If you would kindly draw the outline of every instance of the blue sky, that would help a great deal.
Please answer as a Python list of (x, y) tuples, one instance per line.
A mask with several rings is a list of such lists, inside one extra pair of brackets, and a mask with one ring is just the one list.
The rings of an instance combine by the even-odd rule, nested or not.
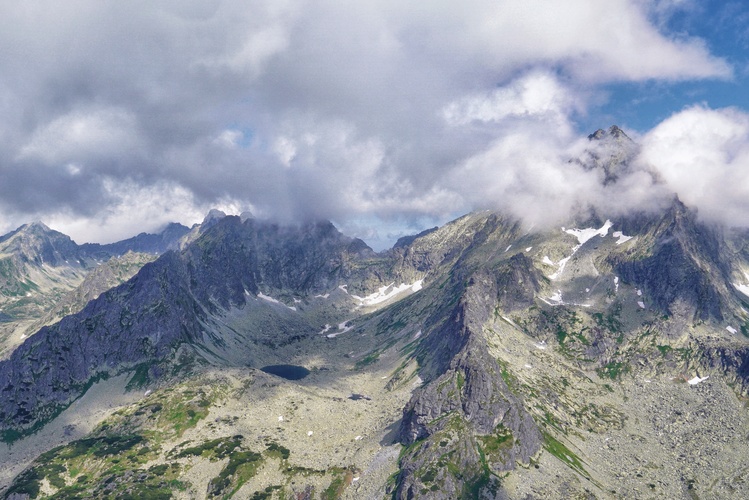
[(580, 119), (581, 126), (590, 128), (596, 122), (615, 120), (623, 126), (645, 133), (674, 113), (694, 104), (703, 103), (714, 109), (735, 106), (749, 111), (749, 6), (746, 2), (734, 1), (727, 2), (711, 0), (696, 2), (675, 2), (676, 6), (663, 20), (662, 31), (672, 37), (686, 36), (697, 37), (703, 41), (711, 54), (724, 59), (731, 65), (733, 74), (728, 78), (711, 78), (675, 82), (671, 81), (619, 82), (607, 85), (603, 88), (610, 93), (608, 100), (588, 117)]
[[(246, 210), (283, 222), (325, 218), (380, 249), (399, 237), (477, 209), (499, 209), (532, 224), (558, 224), (581, 207), (595, 207), (614, 216), (676, 194), (708, 220), (744, 225), (749, 218), (749, 121), (748, 82), (749, 10), (744, 3), (690, 0), (484, 0), (404, 2), (389, 0), (175, 0), (118, 2), (40, 0), (0, 5), (0, 180), (0, 233), (37, 218), (80, 241), (114, 241), (176, 221), (192, 225), (213, 207), (236, 213)], [(631, 175), (613, 193), (602, 188), (595, 175), (571, 167), (568, 160), (583, 152), (590, 132), (616, 123), (642, 146)]]

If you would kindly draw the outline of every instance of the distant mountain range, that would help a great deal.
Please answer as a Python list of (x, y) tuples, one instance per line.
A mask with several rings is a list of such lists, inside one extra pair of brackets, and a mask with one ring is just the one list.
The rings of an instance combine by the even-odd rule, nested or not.
[(160, 234), (142, 233), (132, 238), (119, 242), (105, 245), (88, 243), (79, 245), (62, 233), (51, 229), (40, 221), (24, 225), (0, 238), (0, 306), (6, 318), (15, 317), (22, 319), (39, 314), (39, 310), (48, 307), (49, 303), (43, 300), (47, 296), (57, 296), (78, 286), (89, 271), (113, 257), (124, 256), (127, 252), (161, 254), (171, 248), (177, 248), (179, 240), (189, 232), (189, 228), (176, 223), (168, 225)]
[[(660, 213), (637, 212), (614, 220), (599, 214), (552, 230), (527, 230), (520, 221), (498, 212), (482, 211), (401, 240), (390, 250), (376, 254), (363, 241), (344, 236), (329, 222), (283, 226), (253, 218), (213, 213), (198, 227), (170, 226), (158, 235), (144, 235), (112, 245), (79, 245), (37, 223), (0, 238), (6, 294), (51, 289), (46, 283), (69, 275), (69, 289), (93, 278), (95, 263), (129, 251), (162, 254), (150, 262), (119, 263), (136, 274), (99, 295), (79, 293), (73, 308), (57, 297), (51, 318), (0, 362), (0, 431), (11, 447), (0, 457), (7, 498), (139, 498), (147, 494), (165, 498), (625, 498), (746, 498), (749, 494), (747, 455), (749, 364), (749, 237), (746, 231), (706, 225), (677, 198)], [(604, 170), (603, 182), (616, 183), (636, 147), (617, 127), (591, 134), (591, 141), (611, 141), (611, 148), (580, 159), (586, 167)], [(85, 429), (76, 421), (97, 389), (131, 399)], [(305, 378), (289, 381), (260, 369), (272, 365), (303, 366)], [(36, 461), (14, 461), (13, 446)], [(125, 278), (99, 280), (101, 290)], [(47, 430), (68, 422), (62, 435)]]

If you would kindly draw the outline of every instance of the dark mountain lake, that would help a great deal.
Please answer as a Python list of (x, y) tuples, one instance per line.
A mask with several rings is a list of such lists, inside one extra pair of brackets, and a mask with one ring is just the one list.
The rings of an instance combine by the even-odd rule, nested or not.
[(290, 380), (299, 380), (304, 378), (310, 374), (309, 370), (302, 366), (282, 364), (280, 365), (270, 365), (261, 368), (261, 371)]

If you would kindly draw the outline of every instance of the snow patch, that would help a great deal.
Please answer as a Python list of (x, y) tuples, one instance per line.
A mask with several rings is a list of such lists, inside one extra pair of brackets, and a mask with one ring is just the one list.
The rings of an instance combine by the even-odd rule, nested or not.
[(640, 308), (645, 309), (645, 305), (644, 302), (640, 301), (637, 302), (637, 303)]
[[(734, 283), (734, 287), (742, 293), (747, 296), (749, 296), (749, 284), (743, 285), (745, 284), (742, 284)], [(744, 274), (747, 281), (749, 281), (749, 273), (744, 272)]]
[(265, 295), (261, 292), (259, 292), (257, 296), (259, 298), (273, 303), (280, 304), (280, 303), (281, 302), (276, 299), (269, 296)]
[(614, 278), (615, 289), (615, 293), (619, 292), (618, 291), (619, 285), (619, 278), (620, 277), (616, 276)]
[(562, 226), (562, 231), (568, 234), (575, 236), (578, 240), (578, 245), (574, 246), (571, 255), (562, 259), (557, 264), (559, 269), (548, 277), (552, 280), (554, 280), (561, 276), (568, 261), (586, 242), (597, 235), (604, 238), (613, 224), (610, 220), (607, 220), (601, 228), (597, 229), (593, 228), (579, 229), (566, 229)]
[(329, 298), (330, 294), (331, 293), (327, 293), (323, 295), (319, 294), (314, 296), (316, 297), (314, 298), (320, 298), (325, 299)]
[(145, 391), (144, 396), (145, 397), (151, 394), (153, 390), (149, 389)]
[(332, 333), (325, 336), (328, 338), (334, 338), (345, 333), (349, 331), (354, 327), (352, 326), (347, 326), (347, 325), (349, 321), (348, 320), (338, 324), (338, 332)]
[(524, 367), (524, 368), (531, 369), (532, 367), (533, 366), (529, 364), (525, 364)]
[(324, 329), (320, 332), (318, 333), (322, 335), (326, 333), (330, 330), (331, 326), (330, 324), (325, 324), (325, 325)]
[(513, 326), (517, 328), (517, 325), (509, 318), (503, 315), (500, 317), (505, 320), (507, 322)]
[(355, 437), (355, 441), (358, 441), (363, 439), (364, 438), (360, 435), (359, 435)]
[(419, 280), (411, 284), (402, 284), (396, 287), (394, 282), (388, 285), (382, 287), (376, 292), (365, 297), (360, 297), (356, 295), (350, 295), (355, 299), (359, 301), (359, 306), (369, 306), (379, 304), (389, 300), (398, 295), (409, 290), (416, 292), (421, 290), (423, 280)]
[(642, 296), (642, 290), (638, 289), (636, 293), (637, 293), (638, 296)]
[(578, 247), (573, 248), (573, 254), (567, 257), (560, 260), (557, 264), (559, 266), (557, 271), (548, 277), (552, 280), (554, 280), (558, 278), (563, 272), (567, 262), (568, 262)]
[(525, 250), (525, 252), (530, 252), (532, 249), (532, 245), (531, 247), (527, 247)]
[(540, 350), (545, 350), (546, 348), (546, 343), (547, 342), (543, 341), (539, 343), (534, 343), (535, 347), (539, 349)]
[(313, 431), (308, 431), (307, 434), (308, 437), (313, 435)]
[(263, 294), (262, 292), (259, 292), (257, 296), (259, 298), (268, 302), (284, 306), (291, 310), (296, 311), (296, 307), (292, 306), (289, 306), (274, 298)]
[(574, 303), (564, 302), (562, 298), (562, 294), (560, 290), (557, 290), (557, 292), (547, 299), (542, 297), (538, 296), (538, 298), (550, 306), (569, 305), (583, 307), (591, 307), (591, 304), (579, 303)]
[(727, 326), (726, 329), (726, 330), (733, 334), (737, 334), (738, 332), (738, 330), (737, 330), (731, 326)]
[(574, 236), (577, 238), (580, 245), (581, 246), (592, 238), (597, 235), (601, 237), (605, 237), (608, 233), (609, 229), (614, 225), (610, 220), (607, 220), (601, 228), (597, 229), (593, 228), (579, 229), (563, 229), (566, 233)]
[(283, 416), (278, 416), (278, 421), (281, 422), (285, 419), (284, 418)]
[(342, 284), (344, 285), (339, 285), (338, 288), (343, 291), (343, 292), (347, 294), (349, 293), (347, 289), (348, 284)]
[(508, 245), (506, 249), (505, 248), (505, 252), (509, 251), (511, 249), (512, 245)]
[(421, 337), (422, 333), (422, 330), (420, 330), (414, 335), (413, 339), (415, 340)]
[(692, 385), (696, 385), (700, 383), (709, 378), (709, 376), (703, 377), (695, 376), (695, 377), (689, 380), (688, 379), (688, 384)]
[(620, 231), (616, 231), (612, 233), (613, 238), (618, 238), (616, 244), (619, 245), (626, 242), (630, 240), (634, 237), (625, 235)]
[(551, 261), (549, 257), (545, 255), (543, 258), (542, 263), (549, 265), (555, 265), (553, 261)]

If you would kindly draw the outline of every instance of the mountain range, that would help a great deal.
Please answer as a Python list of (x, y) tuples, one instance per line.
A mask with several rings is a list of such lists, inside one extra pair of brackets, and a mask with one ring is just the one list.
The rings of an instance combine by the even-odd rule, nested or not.
[(0, 359), (4, 357), (18, 342), (44, 325), (58, 320), (64, 315), (76, 311), (103, 291), (127, 280), (146, 262), (171, 248), (176, 248), (178, 241), (191, 230), (179, 224), (171, 224), (158, 234), (142, 233), (130, 239), (110, 244), (77, 244), (67, 236), (51, 229), (40, 221), (24, 225), (0, 238)]
[[(113, 245), (81, 245), (37, 222), (0, 238), (5, 351), (0, 366), (0, 495), (16, 498), (747, 498), (749, 414), (749, 232), (704, 223), (675, 196), (666, 210), (636, 212), (614, 218), (589, 213), (561, 227), (533, 230), (511, 216), (495, 211), (474, 212), (445, 225), (399, 240), (393, 248), (377, 254), (361, 240), (344, 236), (328, 221), (290, 225), (214, 212), (193, 229), (172, 225), (158, 235), (144, 235)], [(576, 161), (602, 172), (602, 182), (616, 183), (637, 148), (619, 128), (592, 133), (590, 143), (603, 144)]]

